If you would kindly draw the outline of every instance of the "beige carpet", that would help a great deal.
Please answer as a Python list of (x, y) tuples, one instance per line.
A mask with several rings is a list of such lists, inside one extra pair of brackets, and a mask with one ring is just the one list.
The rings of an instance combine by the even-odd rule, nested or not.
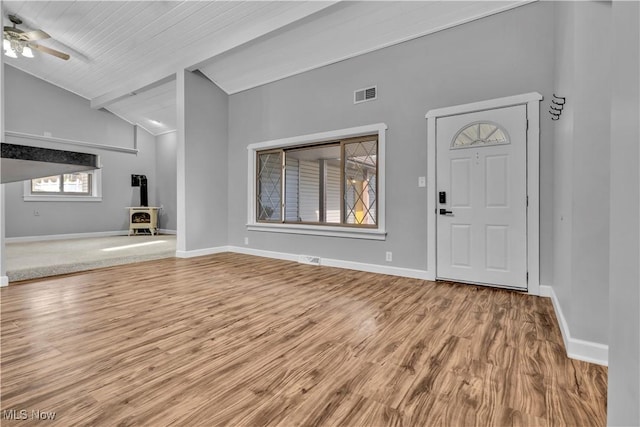
[(7, 275), (10, 282), (70, 273), (104, 267), (163, 258), (174, 257), (176, 248), (176, 235), (163, 235), (157, 236), (139, 235), (137, 236), (118, 236), (80, 239), (58, 240), (35, 242), (6, 243), (6, 259)]

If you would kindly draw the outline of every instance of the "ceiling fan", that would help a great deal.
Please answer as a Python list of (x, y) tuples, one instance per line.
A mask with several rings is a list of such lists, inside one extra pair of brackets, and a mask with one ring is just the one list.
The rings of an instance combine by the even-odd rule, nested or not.
[(64, 60), (67, 60), (71, 57), (67, 54), (51, 48), (35, 43), (36, 41), (50, 38), (52, 36), (41, 30), (35, 30), (26, 32), (16, 27), (22, 24), (22, 20), (14, 15), (9, 15), (8, 17), (14, 26), (5, 26), (3, 30), (3, 47), (5, 55), (15, 58), (20, 54), (25, 57), (29, 58), (33, 58), (33, 49), (55, 56)]

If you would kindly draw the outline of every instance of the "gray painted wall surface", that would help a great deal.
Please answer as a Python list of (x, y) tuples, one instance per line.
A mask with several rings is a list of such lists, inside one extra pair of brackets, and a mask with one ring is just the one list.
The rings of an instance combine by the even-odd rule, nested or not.
[[(5, 186), (0, 183), (0, 281), (8, 280), (6, 277), (5, 252)], [(0, 137), (4, 136), (4, 95), (4, 55), (0, 55)], [(4, 16), (2, 5), (2, 1), (0, 1), (0, 15)]]
[[(228, 96), (217, 86), (201, 74), (184, 71), (184, 79), (177, 79), (178, 85), (184, 80), (184, 88), (178, 88), (178, 96), (184, 96), (183, 105), (184, 114), (183, 123), (184, 141), (180, 141), (182, 132), (178, 129), (178, 145), (184, 143), (184, 164), (178, 164), (177, 174), (178, 178), (178, 188), (185, 188), (184, 201), (185, 229), (181, 230), (178, 220), (178, 239), (184, 239), (184, 249), (178, 244), (178, 250), (196, 250), (227, 245), (227, 184)], [(178, 111), (182, 109), (179, 100)]]
[(638, 119), (640, 115), (640, 63), (640, 5), (636, 2), (613, 2), (612, 25), (612, 50), (613, 54), (611, 132), (611, 195), (609, 300), (610, 306), (608, 388), (608, 424), (618, 426), (640, 426), (640, 223), (640, 131)]
[[(244, 246), (243, 238), (247, 235), (253, 248), (426, 270), (427, 248), (427, 235), (426, 212), (426, 189), (417, 187), (418, 176), (426, 176), (427, 152), (425, 115), (430, 109), (535, 91), (549, 97), (553, 87), (553, 4), (536, 3), (365, 55), (230, 96), (229, 137), (229, 245)], [(387, 241), (376, 241), (247, 231), (247, 145), (256, 142), (370, 124), (379, 122), (387, 123), (386, 190)], [(552, 128), (548, 115), (543, 114), (541, 133), (541, 277), (544, 284), (551, 284), (552, 262)], [(353, 90), (376, 84), (379, 100), (353, 105)], [(393, 263), (385, 263), (385, 251), (393, 251)]]
[(608, 332), (609, 177), (610, 121), (611, 92), (610, 85), (610, 26), (611, 4), (604, 2), (561, 2), (554, 4), (558, 11), (556, 15), (556, 78), (555, 93), (568, 99), (560, 120), (555, 123), (555, 140), (554, 251), (555, 257), (553, 285), (572, 337), (606, 345)]
[(133, 126), (108, 111), (92, 109), (88, 100), (5, 64), (6, 81), (4, 97), (6, 105), (5, 130), (42, 135), (46, 132), (51, 132), (53, 137), (84, 141), (100, 144), (132, 148)]
[[(554, 136), (554, 141), (570, 141), (562, 144), (554, 142), (553, 149), (554, 169), (553, 236), (554, 272), (551, 284), (562, 306), (563, 314), (567, 317), (571, 317), (571, 306), (568, 302), (571, 296), (572, 270), (571, 266), (572, 242), (572, 201), (573, 135), (574, 100), (570, 97), (570, 101), (565, 105), (560, 119), (553, 124)], [(555, 34), (556, 41), (555, 62), (555, 91), (562, 96), (568, 93), (573, 93), (574, 56), (573, 54), (575, 18), (573, 12), (573, 4), (569, 2), (560, 2), (556, 5)]]
[[(5, 184), (6, 237), (16, 237), (124, 230), (128, 229), (128, 217), (125, 207), (139, 204), (139, 188), (131, 188), (130, 177), (131, 173), (147, 175), (149, 182), (149, 203), (154, 205), (156, 180), (155, 138), (144, 130), (138, 128), (138, 155), (34, 140), (27, 144), (57, 149), (81, 151), (100, 155), (102, 165), (102, 202), (24, 202), (23, 197), (23, 186), (22, 182)], [(133, 126), (108, 112), (91, 109), (87, 100), (13, 68), (6, 66), (6, 83), (5, 100), (7, 108), (5, 120), (7, 130), (42, 135), (44, 131), (52, 132), (51, 136), (107, 145), (133, 148)], [(24, 144), (26, 140), (7, 137), (8, 142)], [(35, 216), (34, 211), (38, 211), (41, 215)]]
[(156, 137), (156, 204), (163, 208), (160, 212), (160, 228), (168, 230), (177, 230), (176, 214), (177, 212), (176, 161), (177, 137), (176, 132), (170, 132)]

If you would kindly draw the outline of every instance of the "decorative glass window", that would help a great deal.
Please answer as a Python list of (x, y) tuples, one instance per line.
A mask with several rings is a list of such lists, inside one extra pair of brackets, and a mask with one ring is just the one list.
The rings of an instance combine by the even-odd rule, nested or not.
[(377, 201), (376, 194), (377, 172), (377, 139), (366, 138), (362, 140), (344, 143), (344, 151), (345, 165), (344, 170), (345, 180), (344, 203), (344, 222), (347, 224), (376, 225), (376, 209)]
[(282, 151), (276, 151), (274, 152), (265, 152), (259, 153), (258, 158), (257, 185), (258, 190), (257, 211), (257, 217), (259, 221), (281, 221), (282, 191), (282, 171), (283, 167), (282, 162), (283, 155)]
[(378, 135), (365, 136), (317, 143), (309, 145), (257, 151), (256, 178), (256, 221), (290, 224), (329, 225), (377, 228), (378, 222), (377, 208), (378, 202)]
[(453, 139), (451, 146), (452, 149), (465, 148), (476, 146), (489, 146), (494, 145), (509, 144), (510, 142), (507, 132), (498, 124), (490, 122), (476, 122), (468, 125), (463, 128), (457, 133)]

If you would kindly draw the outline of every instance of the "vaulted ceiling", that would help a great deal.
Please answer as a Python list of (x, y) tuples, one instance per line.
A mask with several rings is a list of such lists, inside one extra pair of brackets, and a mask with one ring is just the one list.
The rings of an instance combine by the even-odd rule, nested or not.
[(176, 96), (174, 74), (179, 69), (199, 70), (229, 94), (238, 92), (286, 77), (522, 5), (532, 1), (429, 1), (390, 2), (367, 1), (347, 2), (325, 1), (56, 1), (4, 1), (4, 25), (10, 25), (6, 15), (15, 14), (24, 21), (23, 29), (42, 29), (52, 36), (40, 44), (71, 54), (68, 62), (36, 51), (34, 58), (5, 58), (6, 63), (90, 100), (93, 108), (105, 108), (156, 135), (176, 128)]

